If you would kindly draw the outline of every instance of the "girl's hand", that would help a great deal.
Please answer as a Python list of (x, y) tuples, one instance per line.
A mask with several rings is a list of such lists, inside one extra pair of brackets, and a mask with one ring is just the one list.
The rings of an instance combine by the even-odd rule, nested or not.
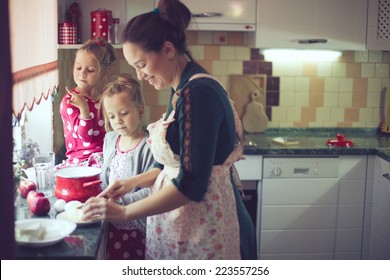
[(71, 91), (70, 91), (68, 87), (66, 87), (67, 93), (71, 95), (71, 98), (69, 99), (69, 103), (76, 107), (80, 110), (80, 117), (83, 119), (88, 119), (90, 118), (90, 114), (89, 109), (87, 102), (85, 98), (82, 94), (77, 94)]
[(120, 222), (125, 221), (125, 207), (119, 205), (114, 202), (107, 200), (103, 198), (92, 197), (86, 201), (82, 209), (83, 211), (83, 215), (82, 219), (89, 221), (103, 221), (101, 220), (112, 222)]
[(104, 191), (100, 193), (97, 197), (101, 198), (106, 197), (115, 201), (122, 197), (127, 193), (134, 189), (137, 186), (132, 186), (131, 182), (132, 182), (131, 178), (127, 179), (119, 179), (112, 182)]

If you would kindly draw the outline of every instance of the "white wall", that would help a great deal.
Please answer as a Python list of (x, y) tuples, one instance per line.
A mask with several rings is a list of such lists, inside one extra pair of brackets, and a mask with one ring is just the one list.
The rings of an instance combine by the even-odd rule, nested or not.
[(44, 151), (53, 151), (53, 120), (53, 104), (51, 98), (51, 94), (46, 101), (43, 97), (39, 105), (35, 104), (31, 112), (26, 110), (25, 114), (26, 114), (25, 130), (26, 140), (31, 139), (38, 143), (41, 152)]

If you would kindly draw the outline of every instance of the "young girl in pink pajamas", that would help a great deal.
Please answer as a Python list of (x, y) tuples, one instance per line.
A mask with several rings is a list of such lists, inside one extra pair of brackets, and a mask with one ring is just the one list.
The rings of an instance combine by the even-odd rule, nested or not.
[(99, 110), (98, 99), (102, 90), (104, 78), (106, 74), (116, 59), (115, 50), (110, 44), (100, 39), (87, 41), (83, 45), (76, 53), (73, 71), (73, 77), (77, 87), (70, 90), (66, 87), (67, 93), (63, 98), (60, 105), (60, 112), (63, 123), (63, 127), (67, 159), (61, 164), (56, 167), (59, 168), (70, 166), (92, 166), (101, 167), (102, 158), (103, 140), (105, 135), (104, 120)]

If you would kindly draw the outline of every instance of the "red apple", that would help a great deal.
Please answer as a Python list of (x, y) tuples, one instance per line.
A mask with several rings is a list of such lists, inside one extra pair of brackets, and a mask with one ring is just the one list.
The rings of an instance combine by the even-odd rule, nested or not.
[(22, 179), (19, 184), (19, 188), (20, 196), (24, 198), (26, 198), (29, 191), (30, 192), (32, 190), (36, 190), (37, 188), (36, 183), (32, 181), (27, 179)]
[(27, 195), (26, 199), (28, 204), (30, 205), (35, 197), (39, 196), (41, 197), (45, 197), (44, 193), (42, 192), (38, 192), (34, 190), (31, 190)]
[(34, 215), (47, 215), (49, 212), (51, 207), (50, 202), (46, 197), (38, 196), (34, 197), (29, 205), (29, 207), (31, 211)]

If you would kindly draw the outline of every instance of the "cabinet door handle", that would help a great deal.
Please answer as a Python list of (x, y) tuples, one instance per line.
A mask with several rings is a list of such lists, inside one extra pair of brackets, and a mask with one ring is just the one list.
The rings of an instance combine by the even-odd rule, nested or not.
[(390, 174), (388, 173), (384, 173), (386, 174), (381, 175), (388, 180), (390, 180)]
[(206, 13), (202, 13), (192, 14), (193, 17), (203, 18), (208, 17), (206, 18), (215, 17), (222, 17), (223, 15), (222, 13), (212, 12), (204, 12)]

